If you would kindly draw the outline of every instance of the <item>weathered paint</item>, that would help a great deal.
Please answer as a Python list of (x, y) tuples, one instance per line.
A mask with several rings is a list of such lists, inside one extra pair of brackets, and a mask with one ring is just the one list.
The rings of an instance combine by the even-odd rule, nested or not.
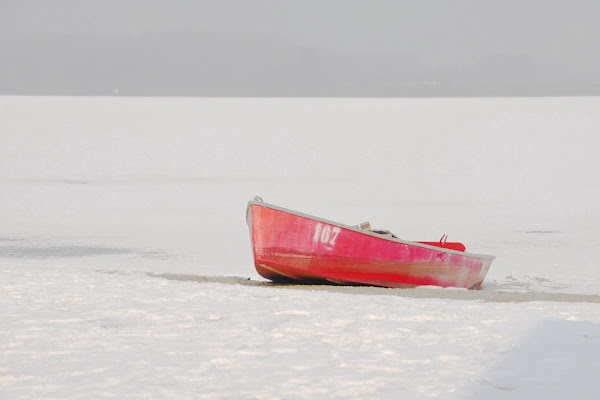
[(256, 269), (261, 276), (273, 280), (327, 281), (338, 284), (364, 284), (389, 287), (412, 287), (420, 285), (433, 285), (447, 287), (477, 288), (481, 285), (494, 258), (490, 256), (465, 253), (461, 251), (437, 247), (433, 244), (427, 244), (386, 237), (367, 231), (263, 203), (259, 201), (248, 202), (247, 221), (249, 226)]

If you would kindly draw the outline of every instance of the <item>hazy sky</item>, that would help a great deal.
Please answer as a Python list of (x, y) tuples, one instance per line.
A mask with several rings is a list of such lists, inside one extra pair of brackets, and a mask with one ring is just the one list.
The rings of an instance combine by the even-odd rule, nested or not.
[(0, 94), (113, 94), (116, 88), (124, 95), (265, 96), (415, 96), (480, 95), (551, 95), (600, 94), (600, 3), (596, 0), (554, 1), (550, 0), (454, 0), (369, 0), (297, 0), (211, 1), (189, 0), (56, 0), (52, 1), (0, 0)]

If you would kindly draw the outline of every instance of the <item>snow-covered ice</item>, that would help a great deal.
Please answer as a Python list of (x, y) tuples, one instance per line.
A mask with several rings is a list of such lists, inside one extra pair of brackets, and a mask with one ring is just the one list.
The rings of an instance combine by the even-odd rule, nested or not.
[[(221, 398), (225, 399), (380, 398), (598, 398), (600, 384), (594, 375), (600, 365), (600, 263), (597, 259), (600, 192), (597, 131), (600, 126), (600, 98), (480, 99), (199, 99), (0, 97), (0, 398)], [(255, 194), (278, 205), (350, 224), (368, 220), (407, 239), (435, 240), (445, 234), (466, 244), (468, 251), (496, 255), (482, 291), (421, 288), (410, 290), (322, 287), (283, 287), (266, 284), (253, 270), (244, 206)]]
[(2, 372), (0, 376), (3, 398), (261, 398), (482, 398), (514, 392), (523, 398), (537, 393), (545, 398), (562, 398), (573, 392), (580, 398), (594, 398), (600, 387), (595, 375), (600, 365), (600, 316), (597, 303), (506, 303), (408, 298), (380, 295), (364, 295), (168, 280), (135, 273), (90, 272), (74, 266), (4, 267), (2, 271)]

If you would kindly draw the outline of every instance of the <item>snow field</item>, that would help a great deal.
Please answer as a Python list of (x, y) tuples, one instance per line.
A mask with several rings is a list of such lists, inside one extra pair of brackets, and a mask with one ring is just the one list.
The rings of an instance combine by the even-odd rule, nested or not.
[(596, 398), (600, 385), (593, 375), (600, 365), (600, 305), (587, 303), (486, 303), (475, 301), (400, 298), (393, 296), (361, 295), (167, 280), (142, 274), (100, 272), (65, 266), (28, 268), (2, 263), (0, 349), (0, 397), (8, 399), (43, 398), (79, 399), (88, 398), (222, 398), (272, 399), (307, 398), (470, 398), (482, 393), (489, 397), (510, 393), (513, 399), (536, 394), (557, 398), (577, 389), (578, 398)]
[[(17, 97), (0, 97), (0, 399), (311, 399), (316, 398), (439, 399), (595, 399), (599, 398), (600, 306), (595, 302), (600, 293), (598, 185), (599, 98), (439, 99), (225, 99)], [(496, 255), (481, 296), (458, 291), (419, 288), (409, 295), (378, 295), (368, 289), (330, 291), (238, 285), (222, 276), (256, 277), (244, 217), (246, 202), (257, 195), (274, 204), (348, 224), (367, 221), (409, 240), (436, 240), (444, 234), (465, 244), (470, 252)], [(178, 274), (192, 274), (191, 279), (171, 279)]]

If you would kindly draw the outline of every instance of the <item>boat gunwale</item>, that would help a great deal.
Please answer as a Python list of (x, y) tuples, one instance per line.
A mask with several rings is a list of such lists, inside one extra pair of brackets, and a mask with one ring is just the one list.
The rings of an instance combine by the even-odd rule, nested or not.
[(251, 205), (257, 205), (287, 213), (301, 217), (310, 219), (339, 227), (374, 237), (380, 239), (402, 244), (424, 248), (473, 258), (494, 260), (497, 257), (490, 255), (471, 253), (448, 249), (441, 247), (433, 246), (422, 243), (396, 238), (383, 236), (379, 234), (352, 226), (297, 211), (278, 206), (260, 201), (249, 201), (247, 205), (247, 217), (251, 210)]

